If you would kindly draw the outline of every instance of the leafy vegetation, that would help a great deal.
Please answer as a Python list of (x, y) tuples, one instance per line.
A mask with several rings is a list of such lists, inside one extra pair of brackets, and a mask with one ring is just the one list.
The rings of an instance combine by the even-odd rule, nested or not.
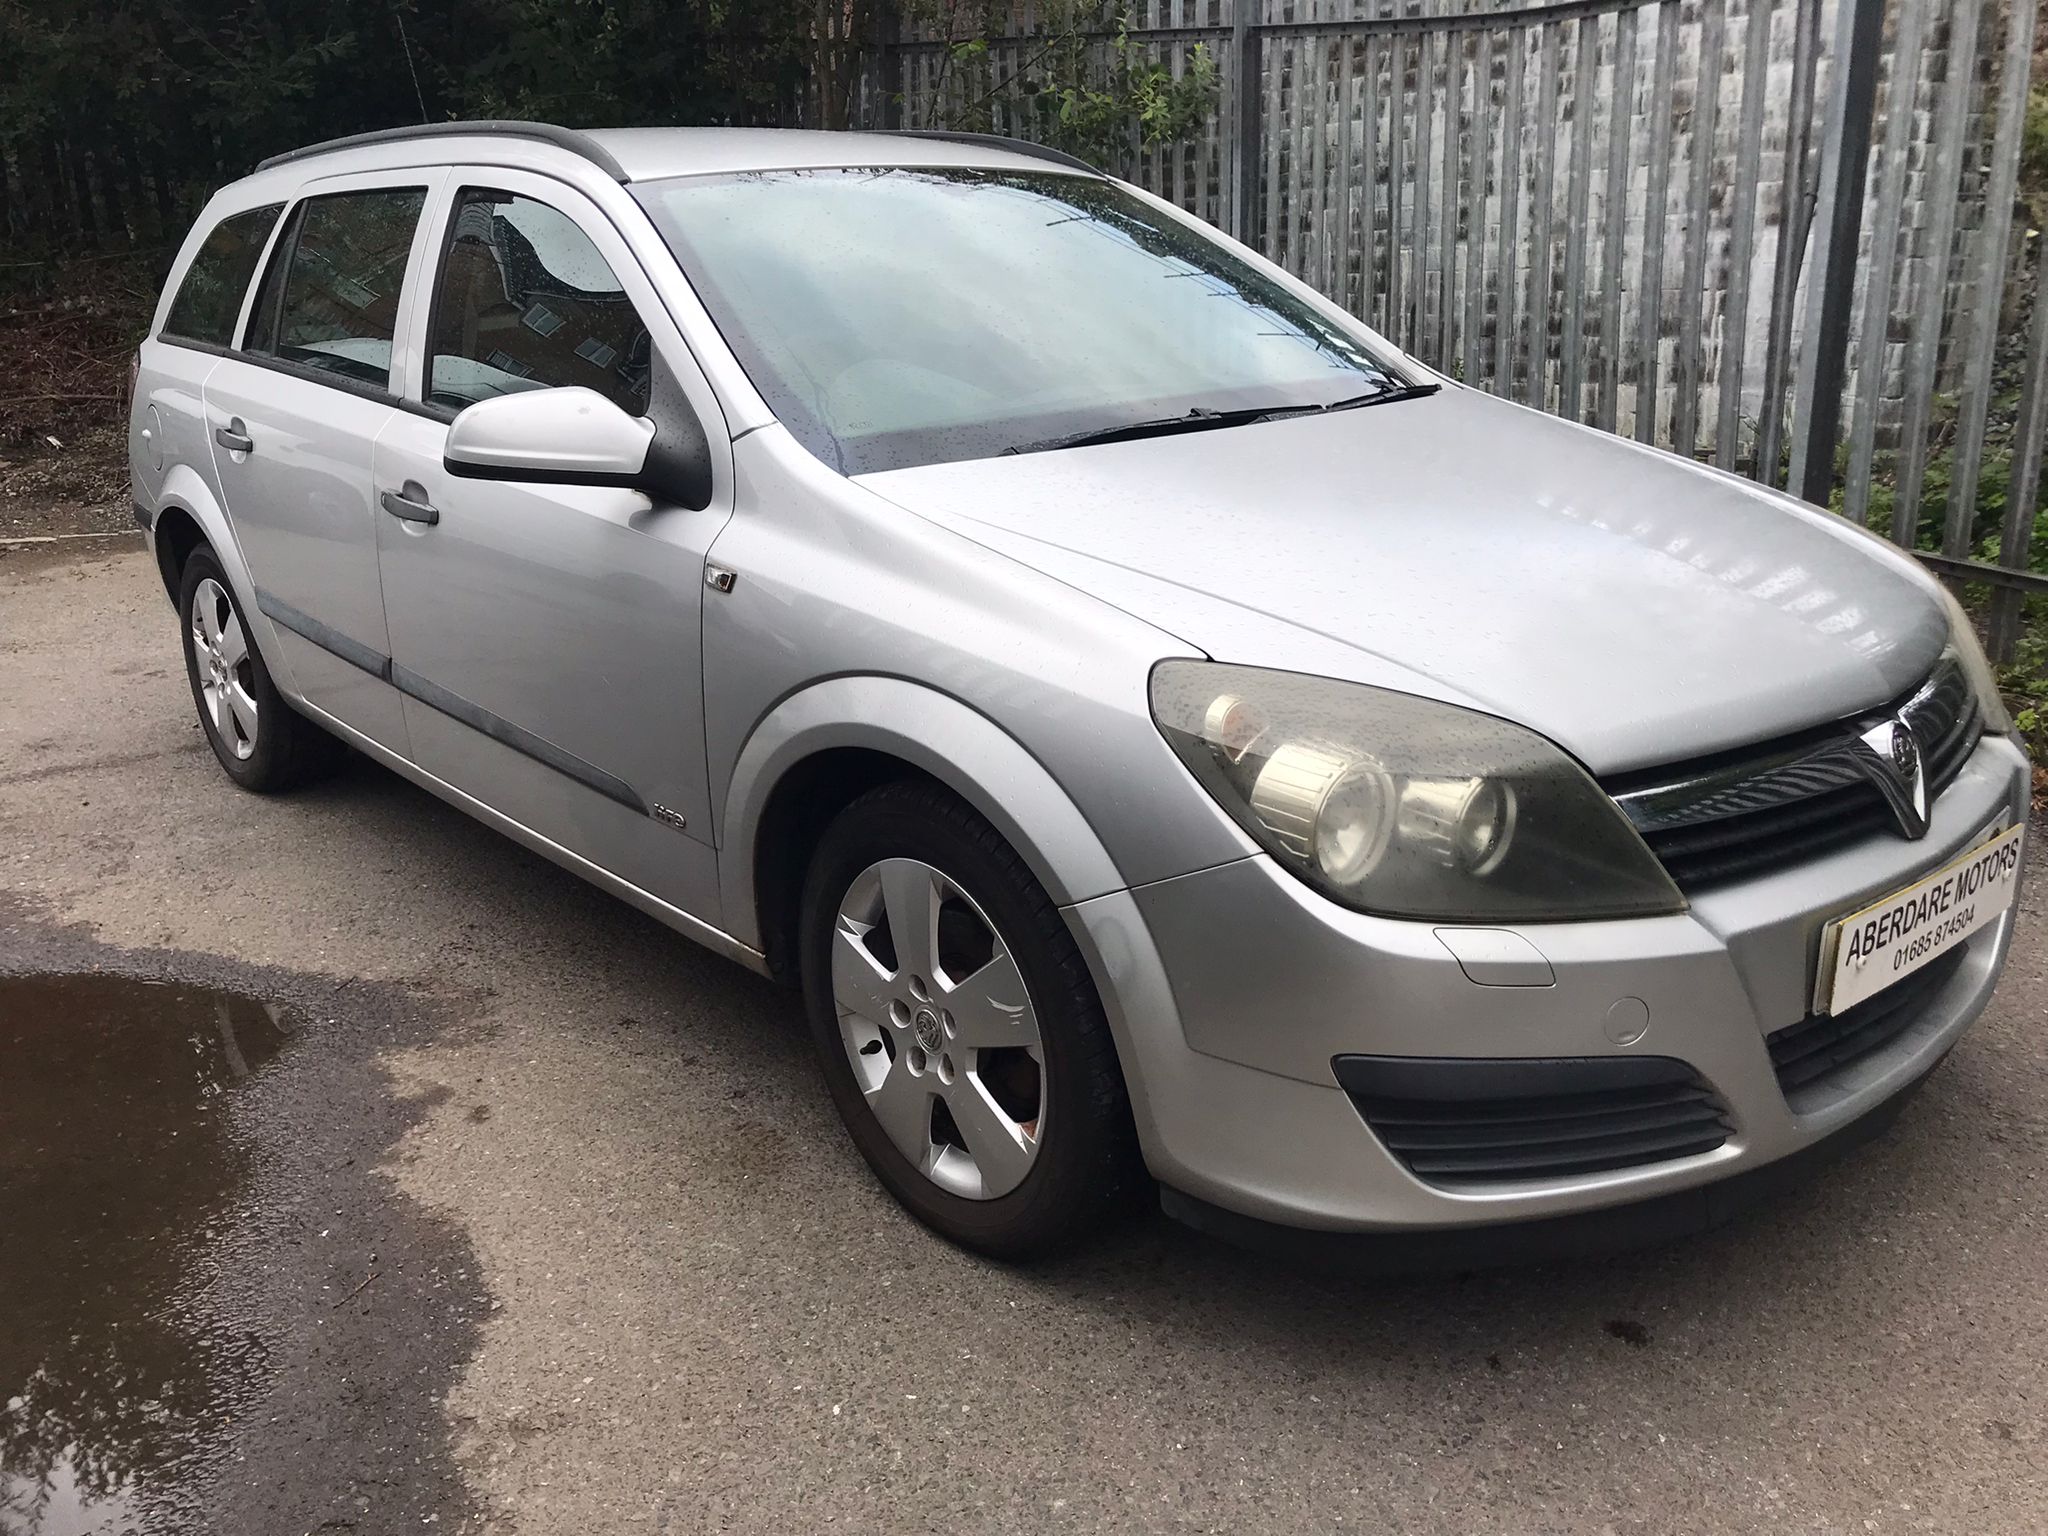
[(1051, 0), (1040, 12), (1038, 32), (1012, 48), (1022, 57), (997, 63), (1000, 22), (1007, 9), (982, 0), (923, 0), (905, 12), (911, 26), (942, 41), (946, 53), (935, 89), (928, 95), (922, 126), (991, 132), (1002, 118), (1028, 117), (1033, 139), (1126, 174), (1141, 150), (1188, 139), (1200, 130), (1213, 110), (1220, 89), (1216, 63), (1205, 44), (1194, 46), (1180, 74), (1132, 35), (1129, 9), (1117, 5), (1105, 29), (1100, 7), (1077, 0)]
[[(1972, 557), (1988, 563), (2002, 563), (2002, 530), (2012, 488), (2020, 391), (2011, 381), (1991, 401), (1973, 511), (1969, 546)], [(2048, 601), (2028, 595), (2022, 602), (2018, 640), (2013, 658), (1998, 671), (2016, 723), (2037, 760), (2048, 754)], [(1941, 549), (1954, 487), (1956, 468), (1953, 434), (1957, 403), (1954, 395), (1937, 397), (1932, 436), (1935, 448), (1926, 466), (1910, 547), (1930, 554)], [(1899, 494), (1897, 454), (1880, 456), (1875, 464), (1865, 524), (1887, 538), (1892, 536)], [(2032, 520), (2024, 568), (2048, 574), (2048, 528), (2037, 514)], [(1971, 582), (1961, 591), (1965, 603), (1983, 628), (1994, 596), (1988, 588)], [(1844, 490), (1838, 477), (1832, 509), (1844, 513)]]
[[(636, 122), (844, 125), (856, 49), (821, 32), (818, 0), (106, 0), (0, 0), (0, 243), (26, 254), (176, 242), (198, 198), (264, 156), (324, 138), (396, 124), (485, 116), (521, 116), (596, 126)], [(841, 30), (858, 39), (871, 24), (872, 0), (845, 0)]]
[(2034, 226), (2048, 229), (2048, 78), (2041, 78), (2048, 53), (2044, 51), (2036, 65), (2036, 81), (2031, 87), (2025, 120), (2021, 172), (2022, 195)]
[[(2033, 306), (2048, 301), (2048, 293), (2039, 293), (2003, 316), (1967, 545), (1974, 559), (2002, 564), (2002, 531), (2012, 493), (2024, 379), (2025, 353)], [(2013, 656), (1998, 670), (2015, 722), (2037, 763), (2048, 759), (2048, 597), (2029, 594), (2021, 598)], [(2026, 116), (2015, 211), (2015, 237), (2035, 245), (2048, 237), (2048, 47), (2036, 54)], [(1958, 398), (1944, 394), (1933, 401), (1928, 455), (1910, 543), (1918, 551), (1940, 550), (1955, 488)], [(1866, 523), (1890, 538), (1899, 501), (1899, 455), (1881, 455), (1874, 464)], [(2031, 572), (2048, 574), (2048, 523), (2037, 506), (2028, 510), (2029, 536), (2022, 563)], [(1962, 598), (1982, 626), (1991, 607), (2004, 599), (1980, 583), (1965, 583)], [(1838, 473), (1833, 509), (1844, 511), (1842, 479)], [(2027, 259), (2040, 263), (2040, 251), (2030, 248)]]

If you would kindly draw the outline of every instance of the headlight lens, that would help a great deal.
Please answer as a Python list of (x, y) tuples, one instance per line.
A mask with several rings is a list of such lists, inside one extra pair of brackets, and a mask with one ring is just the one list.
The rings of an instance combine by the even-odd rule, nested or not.
[(1321, 892), (1348, 906), (1382, 915), (1463, 923), (1580, 920), (1673, 913), (1686, 905), (1668, 876), (1613, 802), (1573, 760), (1537, 734), (1492, 716), (1396, 692), (1289, 673), (1203, 662), (1169, 661), (1154, 669), (1151, 685), (1152, 714), (1169, 743), (1203, 785), (1268, 853)]
[(1943, 584), (1940, 589), (1949, 619), (1950, 642), (1975, 692), (1984, 731), (1994, 735), (2009, 735), (2013, 727), (1994, 673), (1983, 650), (1972, 622), (1952, 592)]

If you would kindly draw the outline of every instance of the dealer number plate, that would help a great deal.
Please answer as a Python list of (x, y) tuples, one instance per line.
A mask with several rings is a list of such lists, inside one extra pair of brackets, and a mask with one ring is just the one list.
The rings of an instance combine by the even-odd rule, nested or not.
[(1829, 925), (1823, 936), (1821, 969), (1816, 992), (1817, 1011), (1832, 1014), (1844, 1012), (1960, 945), (1971, 935), (1992, 922), (2012, 904), (2017, 888), (2024, 826), (2016, 826), (1998, 833), (1925, 878)]

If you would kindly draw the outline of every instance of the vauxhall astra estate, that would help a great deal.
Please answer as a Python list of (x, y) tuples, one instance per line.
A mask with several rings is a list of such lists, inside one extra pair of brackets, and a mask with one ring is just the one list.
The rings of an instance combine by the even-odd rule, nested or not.
[(130, 438), (136, 506), (173, 601), (199, 719), (226, 775), (249, 791), (286, 789), (351, 747), (704, 944), (799, 989), (830, 1094), (873, 1173), (922, 1222), (984, 1253), (1024, 1258), (1076, 1239), (1133, 1189), (1222, 1234), (1377, 1251), (1538, 1251), (1693, 1229), (1883, 1126), (1987, 1003), (2010, 940), (2029, 774), (1970, 624), (1916, 562), (1818, 508), (1462, 386), (1415, 361), (1284, 271), (1162, 201), (1059, 154), (974, 136), (659, 129), (588, 132), (496, 121), (376, 133), (279, 156), (212, 198), (178, 258), (137, 363)]

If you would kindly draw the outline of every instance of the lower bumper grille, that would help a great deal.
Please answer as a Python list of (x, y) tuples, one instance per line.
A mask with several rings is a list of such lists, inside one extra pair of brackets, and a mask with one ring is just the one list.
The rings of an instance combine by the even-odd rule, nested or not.
[(1332, 1062), (1337, 1078), (1383, 1145), (1419, 1178), (1439, 1188), (1564, 1178), (1662, 1162), (1710, 1151), (1725, 1143), (1732, 1129), (1720, 1101), (1686, 1063), (1663, 1057), (1525, 1058), (1484, 1059), (1341, 1056)]
[(1778, 1082), (1795, 1112), (1824, 1094), (1842, 1073), (1893, 1042), (1924, 1016), (1930, 1003), (1959, 969), (1969, 948), (1966, 944), (1838, 1015), (1813, 1015), (1766, 1038)]

